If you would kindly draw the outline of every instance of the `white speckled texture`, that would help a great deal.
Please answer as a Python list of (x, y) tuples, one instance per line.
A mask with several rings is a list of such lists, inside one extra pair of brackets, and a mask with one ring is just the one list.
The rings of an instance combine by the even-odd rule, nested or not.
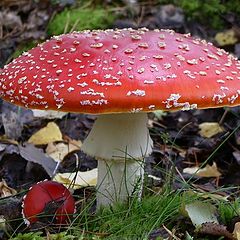
[[(19, 105), (31, 108), (47, 109), (88, 113), (102, 113), (125, 112), (150, 111), (157, 109), (165, 109), (169, 110), (180, 109), (203, 108), (238, 105), (240, 101), (239, 95), (240, 87), (240, 62), (231, 55), (203, 40), (193, 38), (188, 34), (179, 34), (169, 30), (158, 30), (150, 31), (144, 28), (137, 30), (130, 29), (116, 30), (100, 30), (76, 32), (54, 37), (19, 57), (0, 70), (0, 90), (4, 99)], [(173, 95), (179, 96), (178, 100), (169, 101)]]

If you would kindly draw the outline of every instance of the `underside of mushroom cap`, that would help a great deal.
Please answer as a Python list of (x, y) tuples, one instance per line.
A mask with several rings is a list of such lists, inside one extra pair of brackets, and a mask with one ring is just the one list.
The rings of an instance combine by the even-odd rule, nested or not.
[(54, 37), (19, 57), (0, 70), (0, 91), (4, 99), (18, 105), (30, 108), (47, 109), (71, 112), (94, 113), (145, 112), (161, 109), (166, 110), (204, 108), (227, 106), (234, 106), (240, 104), (240, 62), (231, 55), (203, 40), (193, 38), (186, 34), (179, 34), (169, 30), (156, 30), (152, 31), (145, 29), (135, 30), (131, 29), (115, 30), (102, 30), (75, 32)]

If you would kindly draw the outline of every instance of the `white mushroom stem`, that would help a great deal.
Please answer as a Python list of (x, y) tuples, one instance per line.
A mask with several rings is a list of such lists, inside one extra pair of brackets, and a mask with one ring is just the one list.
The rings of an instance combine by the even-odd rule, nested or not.
[(123, 114), (107, 114), (99, 116), (95, 122), (93, 127), (83, 144), (82, 149), (86, 154), (93, 156), (98, 160), (98, 178), (97, 203), (98, 207), (108, 205), (118, 201), (123, 201), (134, 194), (141, 197), (144, 171), (144, 157), (148, 156), (152, 151), (152, 143), (147, 126), (147, 122), (148, 118), (146, 113), (125, 113)]

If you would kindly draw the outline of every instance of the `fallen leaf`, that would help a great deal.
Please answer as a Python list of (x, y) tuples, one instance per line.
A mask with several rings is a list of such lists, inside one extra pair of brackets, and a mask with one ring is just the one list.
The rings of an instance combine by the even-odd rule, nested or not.
[(38, 131), (29, 138), (28, 142), (33, 144), (36, 145), (40, 145), (47, 144), (51, 142), (58, 141), (62, 141), (62, 134), (59, 128), (56, 123), (52, 122), (49, 122), (46, 127), (43, 128)]
[(209, 222), (218, 223), (218, 221), (216, 215), (216, 210), (215, 206), (208, 202), (196, 201), (195, 202), (188, 204), (185, 205), (185, 209), (194, 226), (196, 227), (200, 227), (202, 224), (207, 223)]
[(5, 180), (3, 179), (0, 183), (0, 196), (1, 198), (6, 197), (13, 195), (14, 195), (18, 192), (16, 190), (8, 186)]
[(67, 173), (59, 173), (55, 175), (54, 180), (65, 185), (67, 187), (69, 187), (73, 189), (77, 189), (88, 186), (96, 186), (97, 182), (97, 168), (94, 168), (94, 169), (87, 171), (83, 172), (77, 171), (79, 172)]
[(235, 224), (233, 233), (234, 237), (238, 240), (240, 240), (240, 222), (236, 222)]
[(199, 132), (199, 133), (202, 137), (209, 138), (213, 137), (215, 135), (224, 131), (222, 127), (218, 124), (220, 123), (214, 122), (206, 122), (199, 124), (200, 131)]
[(236, 37), (235, 33), (236, 32), (232, 29), (222, 32), (220, 32), (216, 34), (215, 39), (219, 46), (233, 45), (238, 42), (238, 38)]
[(224, 225), (219, 224), (211, 222), (209, 222), (201, 225), (197, 230), (197, 232), (201, 234), (205, 234), (209, 235), (216, 236), (226, 237), (228, 239), (232, 239), (236, 240), (233, 236), (233, 234), (228, 231), (226, 226)]
[(66, 155), (74, 151), (79, 150), (82, 144), (82, 142), (80, 141), (72, 140), (68, 142), (53, 143), (49, 143), (46, 149), (46, 151), (47, 155), (54, 159), (56, 161), (62, 161)]
[(47, 156), (43, 151), (44, 150), (35, 147), (34, 145), (30, 144), (25, 144), (25, 146), (18, 146), (19, 150), (19, 153), (25, 160), (36, 163), (42, 166), (49, 176), (52, 177), (56, 171), (56, 169), (58, 165), (52, 158)]
[[(5, 144), (1, 143), (0, 146), (1, 151), (0, 152), (0, 163), (4, 156), (9, 155), (15, 154), (19, 155), (24, 159), (27, 161), (31, 162), (36, 163), (42, 166), (43, 168), (51, 178), (54, 174), (58, 165), (56, 161), (55, 161), (50, 157), (45, 154), (42, 149), (40, 149), (31, 144), (25, 143), (24, 146), (15, 144)], [(15, 173), (15, 171), (12, 172)]]
[(69, 113), (57, 111), (51, 110), (43, 110), (33, 109), (32, 112), (33, 112), (33, 116), (35, 117), (49, 119), (53, 119), (58, 118), (56, 119), (61, 119), (66, 115)]
[(221, 175), (221, 174), (218, 170), (217, 166), (215, 162), (214, 161), (212, 166), (211, 166), (208, 164), (203, 168), (198, 167), (198, 166), (191, 167), (183, 169), (183, 173), (185, 173), (195, 175), (201, 177), (220, 177)]

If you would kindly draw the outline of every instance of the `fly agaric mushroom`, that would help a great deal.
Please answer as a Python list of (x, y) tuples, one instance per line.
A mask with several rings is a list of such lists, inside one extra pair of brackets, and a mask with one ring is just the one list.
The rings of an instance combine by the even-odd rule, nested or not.
[(43, 221), (43, 219), (47, 218), (49, 222), (54, 222), (58, 224), (66, 224), (75, 210), (75, 202), (71, 194), (67, 188), (61, 184), (57, 182), (51, 181), (45, 181), (34, 184), (24, 197), (22, 207), (22, 212), (24, 220), (27, 224), (27, 225), (35, 223), (38, 221)]
[(130, 29), (116, 30), (100, 30), (76, 32), (54, 37), (19, 57), (4, 67), (0, 73), (0, 90), (4, 99), (13, 103), (29, 108), (34, 108), (85, 113), (100, 114), (82, 147), (84, 152), (95, 157), (98, 161), (98, 186), (97, 199), (98, 205), (106, 205), (118, 200), (124, 200), (134, 192), (141, 193), (144, 169), (144, 157), (151, 153), (153, 144), (147, 128), (147, 112), (157, 110), (186, 110), (200, 108), (209, 108), (225, 106), (237, 106), (240, 102), (240, 62), (231, 55), (203, 40), (193, 38), (188, 34), (182, 35), (169, 30), (158, 30), (150, 31), (144, 28), (137, 30)]

